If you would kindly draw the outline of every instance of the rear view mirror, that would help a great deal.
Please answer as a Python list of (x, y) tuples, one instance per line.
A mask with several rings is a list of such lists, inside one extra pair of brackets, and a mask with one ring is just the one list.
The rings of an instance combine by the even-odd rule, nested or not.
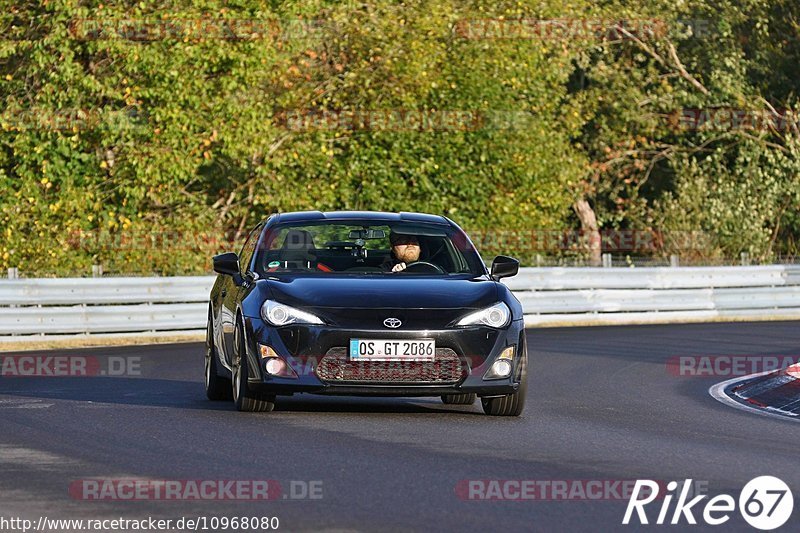
[(213, 258), (213, 270), (218, 273), (224, 275), (234, 276), (240, 274), (239, 260), (237, 254), (232, 252), (215, 255)]
[(370, 229), (366, 230), (350, 230), (348, 238), (353, 240), (360, 239), (369, 240), (384, 239), (386, 236), (385, 231), (381, 229)]
[(518, 273), (520, 264), (519, 261), (511, 257), (501, 255), (494, 258), (491, 268), (491, 276), (497, 280), (502, 278), (515, 276)]

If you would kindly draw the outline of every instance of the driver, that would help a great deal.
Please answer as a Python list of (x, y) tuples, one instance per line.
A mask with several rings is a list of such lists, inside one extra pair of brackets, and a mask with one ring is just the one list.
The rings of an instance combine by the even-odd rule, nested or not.
[(398, 272), (407, 268), (408, 264), (419, 260), (421, 250), (419, 242), (416, 236), (414, 235), (391, 232), (389, 236), (391, 247), (391, 254), (381, 265), (381, 269), (385, 271)]

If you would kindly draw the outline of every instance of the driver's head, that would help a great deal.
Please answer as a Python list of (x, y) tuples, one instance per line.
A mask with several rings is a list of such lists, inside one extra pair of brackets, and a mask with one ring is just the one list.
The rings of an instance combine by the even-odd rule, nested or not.
[(390, 241), (392, 248), (392, 252), (397, 260), (408, 263), (418, 261), (420, 256), (420, 247), (418, 239), (415, 235), (403, 234), (392, 232), (390, 235)]

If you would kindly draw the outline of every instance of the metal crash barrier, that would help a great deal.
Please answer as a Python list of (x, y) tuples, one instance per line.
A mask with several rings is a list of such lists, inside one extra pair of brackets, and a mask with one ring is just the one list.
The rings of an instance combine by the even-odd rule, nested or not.
[[(522, 303), (527, 325), (616, 324), (771, 318), (800, 318), (800, 266), (771, 265), (736, 267), (581, 268), (522, 268), (517, 276), (503, 280)], [(13, 336), (64, 334), (99, 334), (129, 332), (156, 332), (182, 330), (202, 330), (205, 326), (208, 296), (214, 280), (212, 276), (180, 277), (21, 279), (0, 280), (0, 335)]]

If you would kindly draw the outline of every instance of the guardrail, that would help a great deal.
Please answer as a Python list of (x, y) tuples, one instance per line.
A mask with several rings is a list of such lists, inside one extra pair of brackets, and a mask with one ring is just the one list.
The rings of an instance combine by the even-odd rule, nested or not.
[(91, 278), (33, 279), (0, 280), (0, 335), (108, 333), (154, 331), (192, 330), (204, 328), (207, 315), (209, 293), (215, 278), (207, 276), (193, 277)]
[[(523, 304), (526, 325), (597, 324), (712, 320), (773, 317), (800, 318), (800, 266), (773, 265), (745, 267), (583, 268), (523, 268), (516, 277), (504, 280)], [(23, 335), (73, 334), (198, 330), (205, 326), (208, 294), (215, 278), (208, 276), (188, 277), (25, 279), (0, 280), (0, 334), (16, 339)]]
[(771, 265), (746, 267), (668, 267), (646, 268), (524, 268), (517, 277), (504, 280), (524, 306), (526, 325), (652, 323), (735, 319), (786, 318), (800, 318), (800, 265)]

